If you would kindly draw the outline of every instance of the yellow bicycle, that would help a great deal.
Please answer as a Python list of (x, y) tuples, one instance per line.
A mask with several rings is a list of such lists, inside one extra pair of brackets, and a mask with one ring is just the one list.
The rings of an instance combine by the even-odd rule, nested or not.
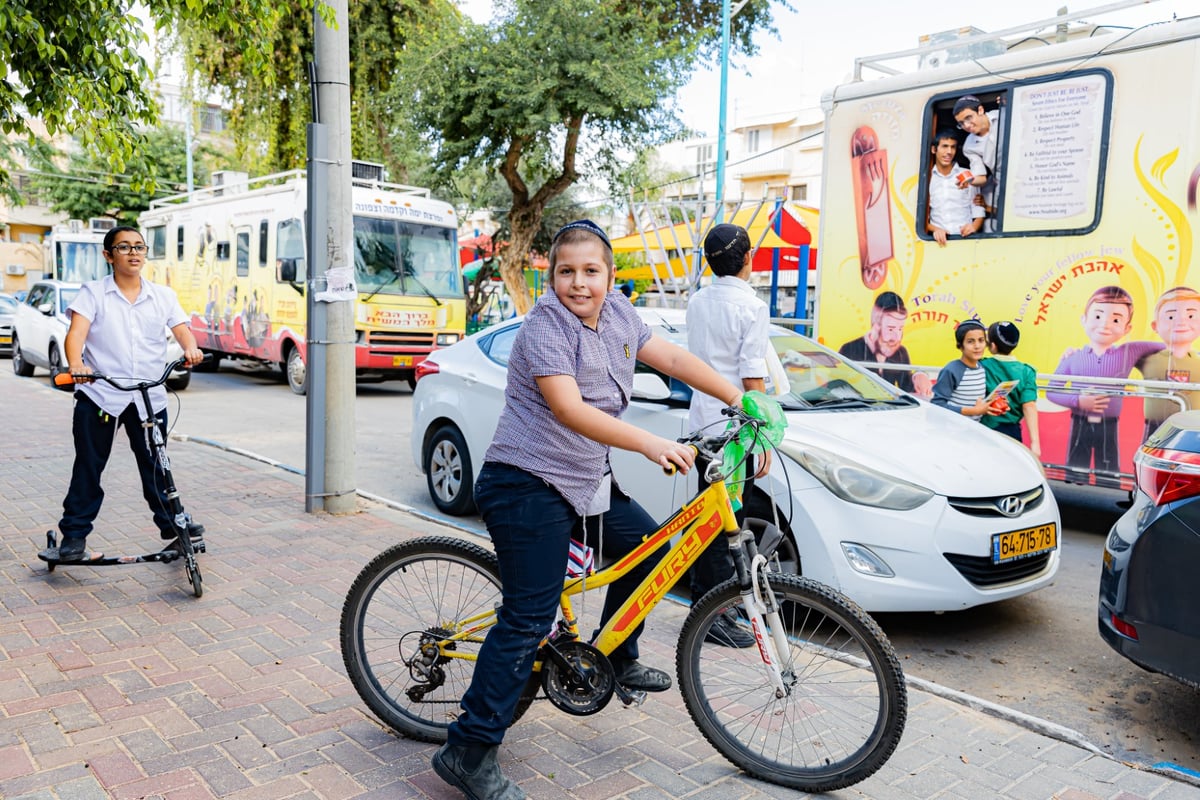
[[(624, 703), (642, 702), (644, 695), (619, 686), (607, 657), (669, 592), (712, 541), (723, 533), (735, 564), (735, 577), (696, 599), (680, 631), (676, 661), (678, 685), (688, 712), (707, 740), (727, 759), (753, 777), (808, 792), (830, 791), (859, 782), (877, 771), (897, 748), (907, 716), (907, 686), (895, 651), (876, 623), (853, 602), (830, 587), (797, 575), (781, 574), (771, 556), (779, 540), (758, 542), (736, 524), (721, 457), (744, 427), (762, 424), (739, 410), (728, 409), (734, 423), (718, 436), (695, 435), (684, 440), (710, 461), (707, 486), (628, 555), (590, 575), (564, 579), (560, 619), (542, 644), (532, 677), (513, 716), (516, 723), (541, 691), (555, 707), (582, 716), (602, 710), (615, 695)], [(344, 662), (354, 687), (371, 710), (401, 734), (422, 741), (442, 743), (470, 681), (479, 649), (502, 601), (496, 555), (478, 545), (451, 537), (422, 537), (389, 548), (366, 565), (352, 585), (342, 611), (340, 636)], [(572, 597), (606, 587), (674, 538), (675, 544), (591, 643), (580, 637)], [(757, 644), (746, 650), (722, 645), (713, 623), (731, 613)]]

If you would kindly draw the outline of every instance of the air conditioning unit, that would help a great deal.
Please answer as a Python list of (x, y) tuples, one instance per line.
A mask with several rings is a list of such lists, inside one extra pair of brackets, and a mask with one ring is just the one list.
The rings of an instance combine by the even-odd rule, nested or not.
[(26, 270), (24, 266), (20, 264), (7, 264), (5, 270), (6, 275), (21, 276), (26, 274)]
[(212, 172), (213, 196), (219, 196), (244, 191), (249, 179), (248, 173), (244, 172), (228, 170), (222, 170)]
[(935, 69), (951, 64), (974, 60), (1002, 54), (1006, 51), (1004, 42), (996, 39), (988, 39), (965, 43), (961, 41), (987, 32), (972, 26), (919, 36), (919, 46), (923, 48), (938, 47), (920, 55), (918, 65), (919, 69)]
[(378, 182), (382, 182), (386, 180), (386, 171), (383, 164), (354, 160), (352, 163), (352, 179)]

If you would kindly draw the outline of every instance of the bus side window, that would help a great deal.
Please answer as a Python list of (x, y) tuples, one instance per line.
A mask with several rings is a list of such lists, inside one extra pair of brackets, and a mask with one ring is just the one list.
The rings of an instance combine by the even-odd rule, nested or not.
[(236, 232), (236, 274), (240, 277), (245, 277), (249, 275), (250, 253), (250, 232), (246, 230)]
[(259, 222), (258, 239), (258, 263), (260, 267), (265, 267), (268, 262), (267, 254), (269, 239), (269, 225), (268, 220), (264, 219)]
[[(922, 240), (933, 238), (927, 227), (936, 192), (929, 191), (935, 166), (930, 148), (937, 131), (954, 130), (960, 142), (958, 166), (970, 171), (986, 214), (979, 236), (1081, 235), (1092, 231), (1099, 223), (1112, 111), (1113, 75), (1108, 69), (1092, 68), (1013, 80), (1003, 84), (962, 88), (932, 96), (926, 105), (923, 123), (925, 127), (923, 187), (917, 234)], [(943, 199), (949, 194), (944, 183), (939, 185)]]
[(306, 257), (302, 226), (299, 219), (291, 219), (278, 223), (276, 234), (276, 277), (278, 282), (302, 282), (306, 280)]
[(185, 229), (183, 225), (178, 225), (176, 231), (176, 260), (183, 262), (185, 248), (184, 239), (184, 233)]

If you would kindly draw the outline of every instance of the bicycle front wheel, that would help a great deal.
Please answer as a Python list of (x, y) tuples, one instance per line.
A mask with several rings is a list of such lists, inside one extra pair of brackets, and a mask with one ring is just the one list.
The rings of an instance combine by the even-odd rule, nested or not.
[(356, 577), (343, 606), (340, 631), (342, 655), (350, 680), (368, 707), (386, 723), (408, 737), (427, 742), (445, 742), (447, 727), (459, 713), (459, 703), (470, 683), (476, 661), (452, 656), (478, 654), (486, 630), (442, 646), (454, 655), (439, 654), (439, 643), (459, 631), (461, 620), (493, 611), (502, 601), (496, 555), (474, 544), (449, 537), (424, 537), (393, 546), (374, 558)]
[(790, 647), (780, 655), (785, 694), (779, 698), (757, 647), (740, 648), (727, 646), (730, 638), (712, 627), (721, 617), (723, 627), (735, 620), (745, 631), (750, 629), (745, 615), (737, 612), (742, 599), (733, 580), (710, 591), (694, 605), (682, 628), (677, 657), (679, 684), (688, 712), (707, 740), (726, 758), (752, 776), (780, 785), (815, 793), (843, 788), (867, 778), (885, 763), (899, 743), (907, 715), (906, 686), (896, 653), (876, 623), (852, 601), (825, 585), (798, 576), (769, 573), (765, 577), (779, 607), (780, 623)]

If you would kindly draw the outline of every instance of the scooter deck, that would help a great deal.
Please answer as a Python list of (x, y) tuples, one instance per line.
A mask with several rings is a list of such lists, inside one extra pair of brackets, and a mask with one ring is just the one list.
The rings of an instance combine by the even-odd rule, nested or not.
[[(75, 560), (65, 561), (60, 558), (57, 538), (54, 531), (47, 531), (47, 547), (38, 553), (38, 558), (47, 563), (50, 572), (60, 565), (79, 566), (105, 566), (140, 563), (169, 563), (181, 557), (181, 553), (172, 547), (153, 553), (129, 556), (106, 556), (92, 560)], [(202, 539), (193, 539), (194, 552), (201, 553), (205, 552), (206, 548)]]
[(73, 566), (107, 566), (114, 565), (153, 562), (168, 563), (177, 559), (181, 555), (176, 551), (170, 550), (147, 554), (132, 556), (105, 556), (101, 558), (92, 560), (74, 560), (66, 561), (59, 559), (59, 547), (49, 547), (39, 552), (37, 557), (52, 567), (60, 565)]

